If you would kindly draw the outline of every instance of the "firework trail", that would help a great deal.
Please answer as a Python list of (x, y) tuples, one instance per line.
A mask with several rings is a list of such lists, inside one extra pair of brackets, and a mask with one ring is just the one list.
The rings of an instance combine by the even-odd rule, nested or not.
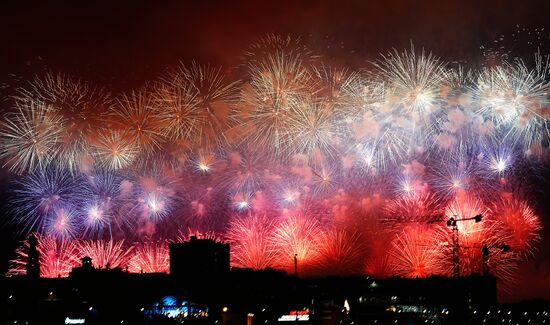
[(163, 135), (171, 140), (182, 140), (190, 142), (200, 138), (200, 132), (201, 110), (198, 105), (194, 88), (188, 83), (176, 83), (172, 78), (178, 80), (178, 76), (174, 76), (157, 86), (153, 94), (155, 97), (157, 107), (163, 107), (159, 110), (159, 114), (161, 121)]
[(296, 106), (288, 122), (289, 126), (288, 130), (286, 131), (289, 138), (289, 154), (303, 154), (313, 158), (317, 162), (323, 161), (325, 156), (333, 157), (336, 153), (337, 146), (339, 142), (339, 135), (335, 127), (335, 110), (333, 105), (326, 101), (320, 101), (317, 99), (311, 99)]
[(137, 186), (136, 197), (136, 204), (134, 209), (132, 209), (131, 213), (146, 220), (160, 220), (166, 217), (173, 211), (174, 211), (181, 202), (181, 195), (177, 192), (180, 190), (181, 180), (179, 176), (171, 171), (162, 169), (155, 168), (148, 171), (139, 171), (135, 177)]

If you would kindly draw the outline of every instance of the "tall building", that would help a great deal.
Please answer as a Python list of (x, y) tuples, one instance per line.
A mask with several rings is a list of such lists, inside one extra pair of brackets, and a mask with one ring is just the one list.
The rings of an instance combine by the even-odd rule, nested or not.
[(205, 278), (209, 278), (228, 274), (230, 270), (230, 255), (229, 244), (217, 242), (210, 239), (198, 239), (193, 235), (189, 241), (181, 243), (174, 243), (170, 244), (170, 274), (176, 278), (186, 278), (190, 279)]
[(28, 239), (29, 244), (29, 248), (26, 269), (28, 278), (40, 278), (40, 270), (39, 253), (37, 247), (37, 238), (32, 233)]

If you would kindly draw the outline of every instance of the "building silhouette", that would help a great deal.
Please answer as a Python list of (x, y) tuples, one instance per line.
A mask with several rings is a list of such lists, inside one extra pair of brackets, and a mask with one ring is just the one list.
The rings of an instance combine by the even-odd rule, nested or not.
[(177, 278), (186, 279), (213, 278), (227, 275), (230, 270), (230, 253), (229, 244), (219, 242), (209, 239), (199, 239), (195, 236), (191, 236), (189, 241), (181, 243), (171, 243), (169, 247), (170, 261), (170, 274)]
[(36, 279), (40, 277), (40, 264), (39, 257), (40, 259), (39, 253), (37, 247), (37, 238), (32, 234), (28, 237), (29, 248), (27, 260), (26, 271), (27, 277), (31, 278)]
[[(414, 279), (395, 278), (375, 279), (364, 275), (358, 276), (318, 278), (301, 278), (276, 269), (255, 270), (244, 268), (229, 268), (229, 245), (211, 240), (192, 237), (189, 241), (170, 245), (170, 273), (130, 273), (120, 268), (94, 268), (89, 257), (82, 257), (82, 266), (73, 269), (68, 278), (39, 278), (38, 252), (30, 253), (27, 277), (0, 277), (0, 294), (6, 299), (0, 299), (0, 324), (208, 324), (234, 325), (243, 324), (281, 324), (287, 322), (305, 324), (480, 324), (508, 322), (511, 318), (517, 323), (525, 323), (530, 319), (533, 324), (550, 322), (549, 304), (532, 305), (519, 307), (499, 305), (496, 300), (496, 279), (489, 275), (474, 275), (466, 277), (444, 277), (436, 276)], [(518, 312), (521, 307), (527, 314)]]

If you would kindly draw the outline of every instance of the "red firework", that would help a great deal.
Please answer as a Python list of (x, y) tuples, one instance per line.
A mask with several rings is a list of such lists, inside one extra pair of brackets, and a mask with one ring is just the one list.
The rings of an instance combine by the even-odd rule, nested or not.
[(319, 254), (316, 265), (320, 272), (324, 274), (347, 275), (357, 274), (361, 272), (362, 251), (358, 234), (352, 231), (330, 229), (321, 233), (319, 237), (319, 246), (318, 250)]
[(368, 240), (366, 244), (368, 248), (368, 256), (366, 257), (364, 270), (367, 275), (379, 278), (383, 278), (391, 276), (395, 273), (392, 269), (392, 265), (390, 263), (390, 258), (388, 254), (388, 250), (391, 246), (392, 235), (388, 230), (380, 228), (375, 231), (369, 232), (368, 236)]
[(288, 217), (279, 224), (277, 226), (274, 232), (273, 241), (279, 256), (278, 260), (278, 264), (283, 268), (289, 272), (293, 272), (294, 262), (295, 257), (301, 275), (308, 272), (312, 264), (316, 260), (318, 253), (317, 248), (319, 244), (318, 242), (321, 232), (320, 224), (313, 218), (309, 216), (296, 215)]
[(235, 217), (230, 222), (227, 237), (231, 245), (231, 264), (238, 267), (244, 267), (256, 269), (263, 269), (276, 266), (277, 256), (277, 251), (273, 244), (273, 237), (275, 225), (273, 219), (263, 215), (251, 215), (243, 217)]
[[(499, 286), (504, 289), (514, 281), (514, 271), (517, 267), (517, 255), (502, 249), (502, 245), (507, 244), (508, 236), (500, 221), (492, 219), (490, 212), (480, 200), (461, 191), (445, 210), (446, 217), (458, 219), (471, 218), (477, 215), (482, 215), (483, 219), (479, 222), (471, 220), (457, 222), (458, 231), (460, 274), (465, 275), (487, 271), (496, 276), (499, 281)], [(438, 239), (445, 256), (442, 261), (443, 266), (449, 274), (452, 269), (453, 234), (450, 227), (442, 225), (434, 234)], [(488, 250), (488, 255), (484, 256), (482, 251), (485, 246)]]
[(391, 224), (411, 223), (426, 223), (440, 217), (443, 213), (443, 207), (439, 198), (435, 195), (431, 193), (423, 191), (412, 191), (414, 192), (405, 193), (390, 201), (384, 208), (385, 221)]
[(174, 241), (175, 243), (190, 241), (191, 237), (195, 237), (198, 239), (209, 239), (218, 242), (222, 242), (224, 241), (222, 236), (216, 232), (212, 231), (202, 231), (195, 229), (188, 228), (185, 230), (179, 230), (177, 235)]
[(540, 239), (539, 233), (541, 229), (540, 221), (538, 217), (525, 201), (513, 197), (512, 193), (503, 193), (500, 198), (491, 204), (488, 213), (490, 217), (500, 223), (506, 235), (506, 244), (510, 245), (511, 249), (519, 253), (522, 257), (526, 257), (532, 255), (535, 249), (535, 245)]
[[(39, 254), (40, 272), (40, 276), (47, 278), (67, 277), (72, 269), (80, 265), (80, 255), (78, 251), (78, 246), (75, 241), (65, 240), (58, 240), (55, 236), (43, 235), (36, 233), (35, 235), (37, 239), (37, 249)], [(16, 251), (16, 258), (10, 262), (8, 275), (24, 275), (26, 272), (26, 265), (28, 257), (29, 242), (25, 241)]]
[(119, 267), (123, 268), (127, 266), (129, 261), (131, 249), (127, 249), (123, 247), (124, 241), (100, 240), (92, 240), (90, 241), (84, 241), (79, 244), (79, 249), (80, 257), (86, 256), (91, 258), (93, 266), (97, 268), (114, 268)]
[(431, 228), (418, 226), (420, 227), (407, 227), (401, 233), (396, 236), (392, 242), (389, 254), (390, 262), (390, 268), (396, 275), (409, 278), (426, 277), (432, 275), (442, 274), (443, 270), (441, 261), (443, 257), (443, 253), (432, 234)]
[[(482, 201), (464, 191), (460, 191), (455, 198), (445, 209), (445, 218), (448, 219), (453, 218), (456, 220), (473, 218), (475, 216), (479, 215), (486, 216), (488, 211)], [(461, 244), (468, 245), (466, 244), (478, 243), (486, 241), (493, 235), (491, 224), (488, 220), (483, 220), (483, 222), (476, 222), (476, 220), (457, 221), (457, 225)]]
[(136, 245), (133, 250), (133, 254), (128, 263), (128, 271), (136, 273), (168, 273), (170, 268), (169, 257), (169, 251), (167, 242), (162, 241), (160, 242), (147, 242)]

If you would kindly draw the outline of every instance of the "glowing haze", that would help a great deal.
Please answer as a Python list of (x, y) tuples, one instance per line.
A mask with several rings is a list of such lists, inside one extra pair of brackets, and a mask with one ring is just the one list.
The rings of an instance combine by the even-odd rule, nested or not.
[[(247, 48), (240, 64), (230, 75), (219, 67), (188, 62), (163, 74), (143, 88), (118, 95), (74, 77), (53, 73), (37, 76), (13, 95), (13, 109), (2, 118), (0, 156), (5, 167), (17, 175), (11, 195), (10, 215), (24, 233), (38, 232), (44, 276), (64, 276), (81, 256), (91, 255), (97, 266), (127, 267), (134, 272), (168, 271), (166, 241), (186, 239), (192, 234), (231, 242), (233, 266), (259, 268), (273, 267), (293, 272), (295, 256), (299, 275), (358, 274), (413, 277), (452, 274), (453, 233), (445, 221), (483, 215), (482, 222), (458, 221), (460, 274), (481, 273), (483, 268), (482, 246), (490, 248), (485, 266), (500, 279), (512, 284), (517, 266), (534, 255), (542, 226), (530, 199), (528, 184), (521, 182), (527, 172), (535, 174), (547, 150), (550, 105), (548, 57), (538, 55), (523, 60), (501, 61), (476, 68), (447, 62), (425, 51), (414, 48), (390, 51), (362, 71), (328, 65), (296, 38), (268, 35)], [(24, 272), (24, 245), (11, 265), (10, 274)]]

